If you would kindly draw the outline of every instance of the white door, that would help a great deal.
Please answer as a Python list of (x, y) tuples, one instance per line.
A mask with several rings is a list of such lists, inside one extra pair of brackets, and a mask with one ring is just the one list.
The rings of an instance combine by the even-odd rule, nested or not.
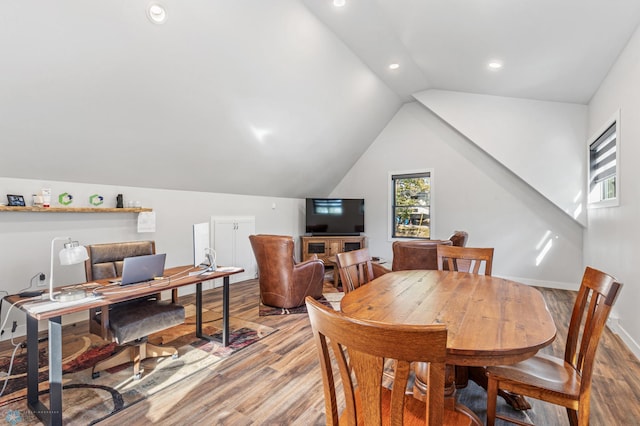
[[(256, 277), (256, 271), (255, 260), (248, 237), (255, 232), (255, 217), (212, 217), (211, 221), (212, 239), (212, 245), (216, 253), (216, 262), (218, 266), (233, 266), (242, 267), (246, 272), (233, 275), (229, 277), (231, 283), (242, 281)], [(217, 286), (221, 285), (221, 280), (215, 280), (220, 282), (215, 285)]]

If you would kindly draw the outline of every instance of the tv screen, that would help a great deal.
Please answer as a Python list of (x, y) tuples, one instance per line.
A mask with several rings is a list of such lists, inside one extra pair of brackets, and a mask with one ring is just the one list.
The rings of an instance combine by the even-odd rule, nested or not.
[(364, 231), (364, 199), (320, 198), (306, 198), (306, 232), (315, 235), (358, 235)]

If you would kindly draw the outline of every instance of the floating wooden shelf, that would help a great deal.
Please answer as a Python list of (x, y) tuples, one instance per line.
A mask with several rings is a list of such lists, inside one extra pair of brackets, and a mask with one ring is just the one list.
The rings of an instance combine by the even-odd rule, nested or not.
[(0, 212), (27, 212), (50, 213), (130, 213), (149, 212), (153, 210), (150, 208), (112, 208), (90, 207), (47, 207), (49, 208), (28, 206), (24, 207), (18, 206), (0, 206)]

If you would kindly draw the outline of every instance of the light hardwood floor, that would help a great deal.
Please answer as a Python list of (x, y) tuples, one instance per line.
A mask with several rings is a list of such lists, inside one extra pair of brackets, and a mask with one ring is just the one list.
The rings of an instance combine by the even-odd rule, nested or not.
[[(99, 423), (101, 425), (141, 425), (145, 424), (174, 425), (198, 424), (261, 425), (320, 425), (325, 423), (322, 385), (316, 351), (311, 341), (311, 329), (306, 315), (258, 316), (258, 288), (257, 279), (231, 285), (231, 315), (277, 328), (277, 332), (242, 350), (208, 370), (187, 379)], [(593, 382), (591, 420), (591, 425), (618, 425), (637, 424), (640, 416), (640, 363), (615, 334), (606, 329), (599, 348)], [(548, 289), (541, 289), (558, 326), (558, 337), (552, 346), (544, 349), (562, 357), (567, 327), (574, 298), (574, 292)], [(552, 405), (530, 400), (545, 421), (540, 425), (568, 425), (565, 410)], [(220, 306), (221, 289), (205, 292), (205, 302)], [(183, 296), (183, 303), (193, 302), (193, 296)], [(83, 330), (80, 324), (76, 332)]]

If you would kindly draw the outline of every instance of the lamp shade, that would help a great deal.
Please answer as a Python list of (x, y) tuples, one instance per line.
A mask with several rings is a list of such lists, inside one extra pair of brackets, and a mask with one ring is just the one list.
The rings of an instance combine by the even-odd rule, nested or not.
[(63, 248), (59, 253), (59, 260), (61, 265), (66, 266), (82, 263), (89, 258), (88, 253), (85, 247), (80, 245), (77, 241), (73, 241), (68, 237), (55, 237), (51, 243), (51, 266), (49, 278), (49, 298), (53, 301), (59, 301), (76, 300), (85, 296), (85, 291), (81, 289), (63, 292), (57, 295), (53, 294), (54, 250), (55, 242), (61, 240), (67, 240)]
[(65, 248), (61, 250), (59, 254), (60, 264), (63, 265), (71, 265), (81, 263), (89, 258), (86, 248), (83, 246), (76, 245), (71, 247), (67, 247), (70, 243), (65, 244)]

